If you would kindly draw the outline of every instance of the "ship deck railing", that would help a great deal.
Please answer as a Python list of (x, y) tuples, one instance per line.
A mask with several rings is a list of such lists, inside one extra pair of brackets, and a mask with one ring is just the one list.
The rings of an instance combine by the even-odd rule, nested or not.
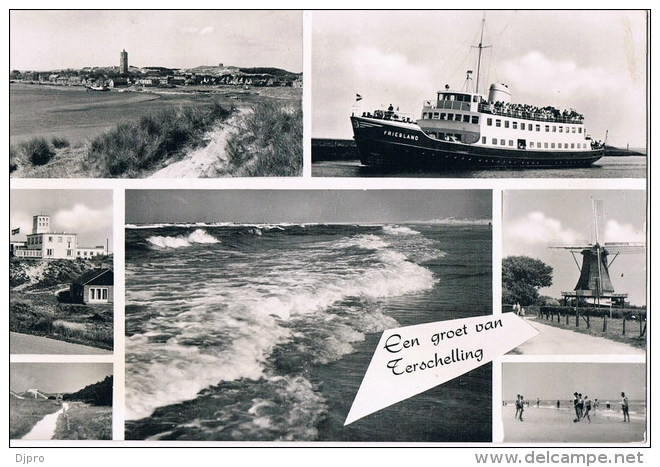
[(581, 124), (585, 121), (583, 116), (559, 116), (551, 115), (535, 112), (516, 111), (506, 110), (501, 110), (495, 107), (492, 104), (482, 103), (479, 106), (479, 112), (484, 113), (488, 113), (494, 115), (504, 116), (534, 121), (545, 122), (566, 123)]
[(416, 119), (411, 115), (402, 113), (398, 113), (393, 111), (381, 111), (377, 110), (374, 112), (362, 112), (361, 116), (363, 117), (376, 119), (383, 120), (393, 121), (403, 123), (416, 123)]

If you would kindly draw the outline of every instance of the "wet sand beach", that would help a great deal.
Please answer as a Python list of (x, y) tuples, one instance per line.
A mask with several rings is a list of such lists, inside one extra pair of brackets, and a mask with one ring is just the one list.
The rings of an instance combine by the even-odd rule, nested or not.
[(525, 408), (522, 422), (514, 419), (515, 409), (513, 404), (502, 407), (504, 442), (527, 443), (624, 443), (643, 442), (645, 438), (646, 424), (645, 415), (630, 413), (630, 422), (624, 423), (622, 414), (617, 405), (613, 405), (613, 411), (599, 410), (591, 414), (591, 424), (586, 419), (579, 422), (573, 422), (574, 414), (571, 408), (536, 407), (532, 406)]

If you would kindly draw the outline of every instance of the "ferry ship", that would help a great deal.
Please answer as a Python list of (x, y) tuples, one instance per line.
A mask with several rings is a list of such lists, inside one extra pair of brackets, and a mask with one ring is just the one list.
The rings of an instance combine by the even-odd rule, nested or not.
[[(473, 92), (451, 90), (448, 85), (436, 94), (436, 100), (424, 102), (420, 119), (400, 115), (391, 104), (387, 110), (378, 110), (351, 116), (354, 138), (364, 166), (449, 169), (482, 168), (569, 168), (590, 166), (604, 155), (604, 144), (594, 141), (585, 129), (584, 116), (573, 110), (560, 110), (550, 106), (540, 107), (524, 104), (512, 103), (510, 90), (504, 83), (490, 84), (488, 96)], [(472, 71), (468, 71), (465, 89), (470, 89)], [(478, 47), (480, 65), (482, 45), (481, 41)], [(478, 90), (479, 74), (478, 69), (476, 90)]]

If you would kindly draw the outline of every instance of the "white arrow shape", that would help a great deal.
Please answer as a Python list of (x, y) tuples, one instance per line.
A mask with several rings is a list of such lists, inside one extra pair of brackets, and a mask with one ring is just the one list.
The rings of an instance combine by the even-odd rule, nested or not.
[(538, 334), (537, 330), (514, 313), (505, 313), (500, 315), (491, 315), (408, 326), (384, 331), (357, 393), (344, 425), (348, 424), (377, 411), (444, 383), (493, 360)]

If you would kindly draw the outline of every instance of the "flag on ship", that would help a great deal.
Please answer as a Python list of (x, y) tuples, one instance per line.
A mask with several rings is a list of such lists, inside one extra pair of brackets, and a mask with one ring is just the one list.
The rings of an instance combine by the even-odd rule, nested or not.
[(19, 228), (13, 229), (11, 231), (11, 235), (16, 235), (20, 233), (20, 226)]
[(356, 102), (362, 100), (362, 96), (361, 95), (356, 93)]

